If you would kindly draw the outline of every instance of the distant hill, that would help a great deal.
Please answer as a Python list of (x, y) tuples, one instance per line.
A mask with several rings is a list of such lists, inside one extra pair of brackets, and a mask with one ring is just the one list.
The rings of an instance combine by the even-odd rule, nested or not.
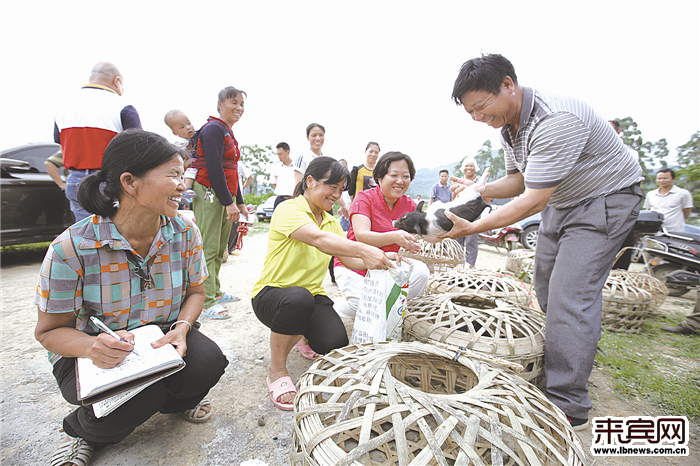
[[(449, 170), (450, 175), (454, 175), (454, 168), (456, 165), (461, 163), (464, 158), (461, 158), (449, 164), (429, 169), (425, 168), (417, 170), (416, 175), (409, 188), (407, 194), (413, 198), (415, 198), (419, 193), (423, 199), (428, 200), (432, 186), (439, 181), (439, 174), (440, 170), (445, 169)], [(492, 149), (492, 158), (502, 158), (499, 154), (499, 149)], [(486, 167), (480, 166), (480, 171)], [(494, 177), (489, 179), (493, 181)], [(452, 183), (448, 182), (448, 186)]]
[(439, 171), (446, 168), (452, 175), (455, 164), (461, 163), (459, 159), (449, 164), (443, 166), (427, 169), (429, 168), (424, 168), (417, 170), (416, 175), (407, 192), (408, 195), (414, 199), (419, 193), (423, 199), (427, 201), (430, 195), (432, 186), (439, 181)]

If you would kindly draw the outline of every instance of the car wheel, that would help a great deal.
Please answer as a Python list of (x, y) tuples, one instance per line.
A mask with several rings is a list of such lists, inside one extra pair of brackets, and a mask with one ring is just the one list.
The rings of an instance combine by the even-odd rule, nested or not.
[(521, 242), (525, 248), (533, 250), (536, 248), (537, 244), (539, 225), (533, 225), (526, 228), (521, 235)]
[(666, 277), (670, 274), (679, 270), (681, 270), (681, 267), (670, 263), (664, 263), (652, 267), (652, 271), (655, 277), (662, 281), (667, 287), (669, 291), (669, 296), (675, 297), (679, 297), (685, 294), (689, 291), (689, 288), (685, 286), (672, 286), (666, 283)]

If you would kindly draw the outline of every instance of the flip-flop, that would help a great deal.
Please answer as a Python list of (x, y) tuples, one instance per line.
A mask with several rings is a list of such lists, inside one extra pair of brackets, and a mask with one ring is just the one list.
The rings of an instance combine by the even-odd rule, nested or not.
[(220, 303), (224, 303), (235, 302), (240, 300), (240, 298), (225, 292), (224, 293), (220, 298), (217, 298), (217, 302)]
[(320, 355), (310, 348), (309, 344), (303, 345), (301, 344), (304, 339), (300, 339), (295, 345), (295, 348), (301, 353), (303, 357), (313, 360), (319, 357)]
[[(203, 423), (209, 420), (212, 414), (212, 409), (211, 402), (205, 399), (197, 404), (194, 408), (179, 413), (180, 417), (189, 422), (194, 423)], [(207, 412), (202, 409), (205, 405), (209, 405), (209, 411)], [(205, 413), (204, 416), (198, 417), (200, 412)]]
[(83, 438), (72, 438), (71, 439), (60, 444), (60, 446), (51, 459), (50, 466), (58, 466), (68, 463), (72, 463), (81, 466), (88, 466), (92, 457), (94, 450)]
[(268, 376), (266, 381), (270, 398), (274, 405), (281, 410), (289, 411), (293, 410), (293, 403), (283, 403), (278, 401), (281, 396), (287, 393), (297, 393), (296, 389), (290, 377), (286, 376), (282, 377), (271, 383)]
[(229, 319), (231, 314), (223, 315), (221, 314), (225, 312), (229, 312), (220, 304), (216, 304), (208, 309), (203, 309), (201, 313), (214, 319), (221, 320)]

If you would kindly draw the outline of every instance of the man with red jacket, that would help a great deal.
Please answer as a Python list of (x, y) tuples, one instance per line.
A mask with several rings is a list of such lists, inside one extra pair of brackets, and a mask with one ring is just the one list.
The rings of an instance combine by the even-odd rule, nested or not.
[(78, 204), (77, 191), (82, 179), (101, 168), (104, 149), (115, 135), (127, 129), (134, 128), (141, 129), (140, 117), (132, 105), (125, 105), (120, 98), (123, 92), (123, 77), (114, 64), (107, 62), (99, 62), (92, 68), (89, 81), (55, 118), (54, 139), (62, 147), (64, 167), (70, 171), (66, 181), (65, 193), (70, 202), (71, 209), (77, 222), (91, 215)]

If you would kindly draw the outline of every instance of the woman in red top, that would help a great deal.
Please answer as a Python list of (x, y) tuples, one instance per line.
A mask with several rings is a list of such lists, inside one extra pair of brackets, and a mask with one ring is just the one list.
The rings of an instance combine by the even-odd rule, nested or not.
[[(386, 252), (398, 252), (401, 247), (413, 253), (418, 253), (420, 249), (416, 235), (394, 228), (393, 222), (407, 213), (415, 210), (416, 204), (406, 193), (415, 175), (415, 169), (410, 157), (400, 152), (387, 152), (378, 160), (373, 172), (373, 177), (378, 186), (357, 193), (350, 211), (351, 226), (347, 234), (348, 239), (365, 243), (378, 247)], [(354, 317), (357, 309), (365, 271), (357, 271), (346, 269), (336, 258), (335, 267), (336, 280), (344, 299), (335, 300), (334, 308), (341, 317)], [(409, 280), (408, 299), (413, 298), (422, 294), (427, 284), (429, 270), (423, 262), (413, 260), (413, 271)]]
[(201, 128), (196, 136), (196, 149), (198, 157), (191, 167), (199, 169), (192, 189), (198, 194), (193, 200), (193, 208), (197, 224), (202, 234), (203, 249), (209, 275), (204, 284), (206, 297), (202, 313), (216, 319), (226, 319), (230, 316), (222, 304), (239, 300), (239, 298), (222, 291), (219, 276), (224, 251), (228, 246), (228, 241), (233, 222), (237, 222), (241, 213), (247, 217), (247, 211), (239, 188), (237, 163), (240, 159), (239, 147), (231, 129), (244, 113), (245, 92), (230, 86), (219, 91), (217, 106), (219, 117), (210, 116), (207, 123)]

